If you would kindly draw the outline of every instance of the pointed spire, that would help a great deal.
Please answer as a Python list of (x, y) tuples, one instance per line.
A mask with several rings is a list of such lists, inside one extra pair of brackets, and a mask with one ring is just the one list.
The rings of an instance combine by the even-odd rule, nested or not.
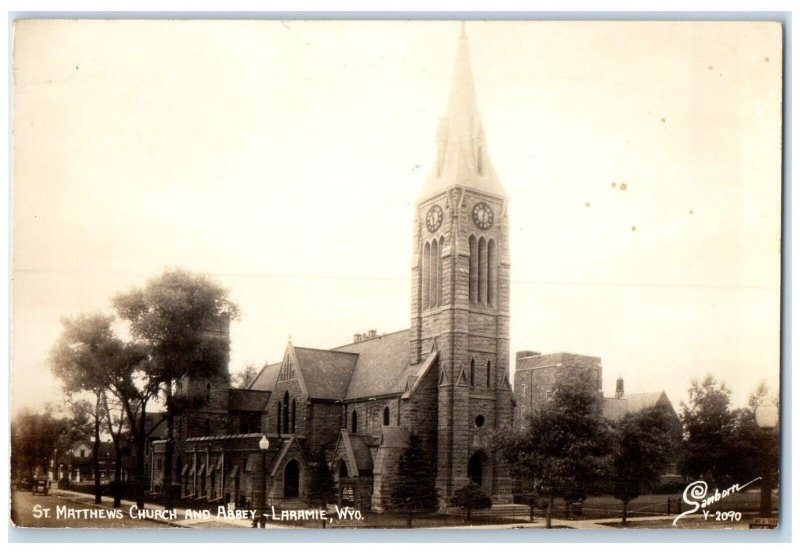
[(465, 26), (462, 22), (446, 115), (440, 120), (437, 144), (437, 158), (433, 169), (421, 194), (422, 199), (439, 193), (455, 185), (465, 186), (505, 197), (505, 192), (497, 177), (488, 157), (480, 114), (478, 109)]

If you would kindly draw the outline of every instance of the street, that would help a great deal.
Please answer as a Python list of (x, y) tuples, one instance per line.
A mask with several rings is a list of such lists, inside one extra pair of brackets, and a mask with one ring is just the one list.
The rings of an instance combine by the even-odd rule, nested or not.
[[(59, 496), (57, 491), (48, 496), (34, 495), (28, 491), (12, 491), (11, 518), (14, 524), (21, 527), (95, 528), (169, 528), (168, 525), (145, 519), (130, 519), (127, 509), (122, 508), (122, 519), (98, 519), (82, 517), (72, 517), (68, 519), (56, 519), (56, 508), (60, 506), (76, 510), (97, 509), (106, 510), (106, 506), (96, 506), (79, 502), (75, 502)], [(35, 512), (42, 514), (49, 508), (49, 517), (35, 517)]]

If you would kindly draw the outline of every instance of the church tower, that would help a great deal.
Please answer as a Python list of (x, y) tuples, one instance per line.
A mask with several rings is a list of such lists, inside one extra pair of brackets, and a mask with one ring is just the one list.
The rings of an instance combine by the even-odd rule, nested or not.
[(415, 212), (410, 341), (411, 364), (421, 363), (433, 349), (437, 351), (439, 368), (437, 452), (437, 486), (440, 502), (447, 503), (455, 491), (473, 479), (498, 503), (511, 503), (511, 481), (507, 466), (495, 457), (491, 449), (491, 435), (494, 430), (512, 424), (514, 402), (509, 380), (509, 268), (507, 196), (489, 159), (484, 132), (477, 106), (466, 34), (462, 25), (446, 115), (439, 121), (436, 162), (417, 201)]

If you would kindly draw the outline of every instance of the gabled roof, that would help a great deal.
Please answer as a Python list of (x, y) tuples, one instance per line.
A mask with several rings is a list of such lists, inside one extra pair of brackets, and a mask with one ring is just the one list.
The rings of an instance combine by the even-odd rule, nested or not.
[(674, 409), (665, 392), (661, 391), (655, 392), (626, 394), (621, 398), (603, 398), (603, 416), (613, 421), (617, 421), (623, 418), (627, 413), (635, 413), (645, 409), (661, 405), (667, 408), (674, 414)]
[(344, 398), (354, 370), (358, 356), (352, 353), (328, 350), (322, 350), (298, 347), (294, 347), (295, 354), (303, 380), (308, 390), (308, 397), (318, 399), (340, 400)]
[(608, 419), (614, 421), (620, 421), (628, 412), (628, 403), (626, 399), (622, 398), (604, 398), (602, 408), (603, 416)]
[(263, 411), (269, 399), (271, 393), (266, 391), (247, 389), (241, 389), (231, 388), (229, 391), (229, 410), (234, 411), (240, 411), (259, 412)]
[(636, 412), (646, 408), (648, 408), (656, 406), (665, 394), (662, 390), (657, 392), (626, 394), (624, 396), (628, 401), (628, 409), (632, 412)]
[(354, 370), (346, 390), (346, 400), (391, 394), (399, 394), (405, 391), (408, 376), (411, 369), (409, 365), (409, 329), (392, 333), (338, 347), (334, 351), (358, 354)]
[(367, 437), (359, 435), (350, 435), (350, 443), (357, 466), (358, 467), (359, 475), (367, 475), (373, 473), (373, 459), (368, 442), (370, 442)]
[(281, 364), (280, 362), (272, 364), (265, 364), (259, 373), (248, 386), (247, 389), (263, 391), (270, 391), (274, 390)]

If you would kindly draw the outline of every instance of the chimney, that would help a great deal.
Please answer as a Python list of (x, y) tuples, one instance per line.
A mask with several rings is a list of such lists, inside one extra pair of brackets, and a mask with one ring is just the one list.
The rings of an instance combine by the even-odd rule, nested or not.
[(354, 343), (361, 342), (362, 340), (362, 335), (359, 333), (353, 335), (353, 341)]
[(372, 329), (368, 331), (368, 337), (369, 339), (373, 339), (376, 338), (377, 334), (377, 330), (373, 329)]
[(624, 382), (621, 376), (617, 379), (616, 383), (616, 387), (615, 398), (619, 399), (623, 397), (624, 395)]

